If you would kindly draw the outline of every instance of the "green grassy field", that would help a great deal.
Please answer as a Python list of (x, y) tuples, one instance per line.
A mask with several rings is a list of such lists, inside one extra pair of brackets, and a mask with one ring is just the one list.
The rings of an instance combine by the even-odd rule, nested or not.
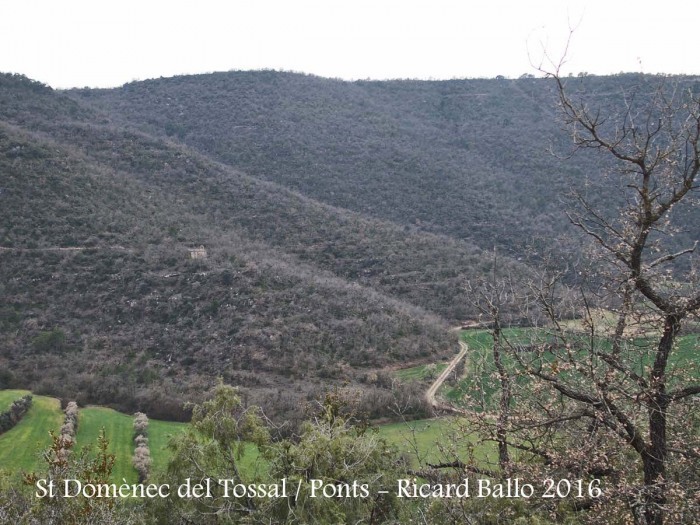
[(476, 436), (468, 431), (466, 422), (460, 418), (452, 417), (439, 418), (388, 424), (380, 426), (378, 430), (380, 436), (409, 455), (416, 468), (429, 463), (451, 462), (458, 459), (466, 463), (472, 460), (483, 466), (493, 461), (497, 456), (495, 446), (479, 444)]
[[(467, 393), (476, 394), (483, 400), (484, 405), (488, 406), (491, 402), (493, 396), (498, 390), (497, 382), (492, 378), (495, 368), (491, 351), (493, 342), (491, 334), (488, 330), (468, 330), (461, 333), (460, 338), (470, 347), (466, 358), (463, 379), (455, 385), (444, 384), (439, 393), (453, 404), (459, 404)], [(514, 344), (527, 342), (532, 335), (532, 329), (522, 328), (507, 328), (502, 330), (505, 338)], [(509, 359), (506, 355), (504, 359)]]
[[(148, 431), (149, 445), (152, 461), (152, 470), (153, 472), (166, 470), (169, 457), (169, 452), (167, 448), (167, 444), (171, 438), (185, 431), (187, 424), (185, 423), (169, 422), (156, 420), (149, 420), (149, 427)], [(132, 454), (133, 452), (133, 444), (132, 446)]]
[[(457, 457), (466, 462), (472, 457), (481, 462), (494, 457), (495, 453), (492, 447), (482, 446), (473, 447), (476, 439), (460, 427), (460, 421), (455, 418), (441, 418), (383, 425), (378, 428), (379, 435), (409, 454), (417, 467), (426, 462), (452, 461)], [(42, 472), (45, 468), (40, 452), (50, 446), (49, 430), (58, 431), (63, 421), (63, 414), (58, 400), (42, 396), (34, 396), (34, 405), (17, 426), (0, 437), (0, 466), (9, 473), (18, 473), (22, 471)], [(94, 452), (99, 431), (104, 426), (110, 445), (109, 451), (114, 453), (117, 459), (113, 473), (113, 480), (125, 479), (134, 483), (138, 477), (131, 463), (134, 448), (133, 439), (133, 417), (104, 407), (80, 408), (76, 449), (87, 447)], [(149, 420), (149, 441), (154, 472), (165, 469), (169, 455), (167, 444), (171, 437), (186, 430), (186, 424), (153, 420)], [(260, 467), (258, 451), (250, 445), (241, 461), (241, 469), (251, 472)], [(24, 391), (0, 391), (0, 400), (7, 399), (11, 401), (28, 393)], [(438, 448), (437, 443), (444, 444)]]
[[(454, 404), (460, 404), (468, 393), (483, 406), (493, 406), (494, 396), (498, 391), (492, 352), (492, 339), (489, 330), (470, 330), (461, 332), (461, 338), (469, 347), (463, 379), (455, 385), (443, 385), (440, 394)], [(698, 359), (698, 350), (700, 346), (700, 334), (689, 334), (678, 338), (675, 348), (670, 357), (668, 371), (669, 385), (673, 385), (677, 370), (683, 370), (685, 374), (698, 375), (700, 371), (700, 359)], [(629, 352), (636, 352), (632, 365), (637, 373), (643, 374), (646, 366), (653, 362), (657, 340), (643, 337), (639, 337), (630, 341)], [(512, 344), (526, 344), (544, 334), (533, 328), (508, 328), (503, 330), (504, 337)], [(608, 349), (611, 343), (606, 339), (600, 338), (596, 341), (600, 349)], [(521, 384), (528, 379), (520, 375), (516, 380)], [(506, 365), (511, 359), (506, 353), (503, 358)], [(545, 354), (544, 359), (549, 360), (554, 358)], [(586, 355), (586, 351), (582, 351), (582, 360)], [(479, 410), (478, 406), (471, 406), (472, 409)]]
[[(104, 428), (110, 444), (109, 451), (117, 456), (111, 479), (118, 480), (125, 479), (129, 482), (137, 482), (137, 474), (131, 462), (134, 450), (133, 416), (124, 414), (108, 408), (100, 407), (87, 407), (80, 410), (77, 436), (77, 444), (78, 448), (89, 446), (94, 450), (100, 430)], [(151, 457), (153, 461), (152, 470), (165, 469), (168, 459), (167, 443), (171, 436), (183, 432), (187, 424), (153, 420), (149, 420), (148, 434)]]
[(100, 429), (104, 427), (109, 444), (109, 452), (116, 455), (116, 462), (112, 474), (112, 479), (117, 480), (125, 479), (129, 482), (137, 482), (137, 474), (131, 463), (131, 459), (134, 450), (133, 437), (133, 417), (108, 408), (98, 407), (88, 407), (80, 409), (77, 436), (77, 448), (88, 446), (94, 450)]
[(434, 379), (447, 367), (447, 363), (436, 363), (438, 364), (419, 365), (419, 366), (402, 369), (396, 371), (396, 377), (404, 381), (420, 381), (428, 379)]
[[(476, 436), (468, 432), (458, 418), (440, 418), (429, 420), (423, 420), (401, 424), (391, 424), (380, 426), (379, 433), (391, 443), (419, 458), (418, 462), (428, 462), (451, 461), (458, 457), (463, 461), (472, 458), (481, 465), (493, 463), (497, 457), (495, 445), (479, 444)], [(465, 366), (464, 378), (454, 386), (444, 384), (440, 394), (455, 404), (459, 404), (468, 392), (473, 396), (481, 396), (486, 406), (492, 404), (494, 395), (498, 393), (497, 381), (493, 376), (495, 368), (491, 351), (493, 338), (488, 330), (470, 330), (461, 332), (461, 339), (467, 343), (470, 349)], [(670, 363), (670, 369), (683, 368), (686, 373), (693, 369), (697, 375), (700, 366), (698, 351), (700, 347), (700, 334), (691, 334), (679, 338)], [(504, 336), (513, 343), (527, 344), (534, 335), (533, 329), (525, 328), (504, 328)], [(403, 370), (404, 376), (419, 379), (422, 366)], [(639, 339), (633, 343), (641, 349), (649, 348), (647, 340)], [(640, 367), (645, 364), (646, 359), (640, 359)], [(517, 381), (526, 381), (526, 377), (520, 377)], [(451, 444), (447, 449), (444, 444)]]
[(676, 363), (683, 366), (692, 365), (697, 369), (698, 364), (700, 361), (700, 334), (690, 334), (679, 338), (677, 349), (675, 350), (676, 358)]
[[(34, 395), (32, 408), (14, 428), (0, 436), (0, 469), (12, 475), (25, 471), (41, 472), (46, 468), (41, 456), (42, 451), (49, 447), (50, 443), (49, 431), (58, 432), (63, 422), (64, 416), (58, 399)], [(124, 478), (131, 482), (136, 481), (137, 476), (131, 462), (134, 449), (133, 436), (133, 417), (108, 408), (98, 407), (80, 408), (76, 448), (89, 447), (92, 453), (96, 450), (97, 436), (103, 426), (110, 444), (109, 450), (117, 456), (112, 479), (117, 480)], [(168, 458), (167, 443), (170, 437), (184, 431), (187, 424), (153, 420), (149, 420), (149, 444), (153, 461), (153, 470), (165, 468)], [(0, 390), (0, 407), (8, 406), (14, 400), (30, 392), (21, 390)]]
[(4, 412), (9, 408), (13, 401), (22, 397), (25, 395), (30, 394), (30, 392), (25, 390), (0, 390), (0, 413)]
[(39, 470), (44, 467), (41, 452), (51, 444), (49, 430), (58, 431), (63, 421), (63, 416), (58, 399), (41, 396), (34, 396), (32, 407), (16, 426), (0, 436), (0, 469), (10, 473), (15, 473)]

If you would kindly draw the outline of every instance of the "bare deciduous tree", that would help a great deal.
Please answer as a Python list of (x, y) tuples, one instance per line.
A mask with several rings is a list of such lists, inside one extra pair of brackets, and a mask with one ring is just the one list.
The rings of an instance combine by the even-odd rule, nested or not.
[[(607, 287), (619, 294), (618, 309), (610, 349), (593, 349), (601, 374), (585, 373), (591, 389), (571, 389), (554, 375), (537, 369), (534, 374), (589, 413), (598, 421), (616, 434), (635, 451), (643, 467), (643, 489), (635, 518), (649, 524), (662, 524), (667, 510), (669, 454), (697, 459), (697, 450), (679, 443), (669, 433), (669, 419), (677, 405), (700, 393), (698, 377), (669, 376), (669, 365), (683, 326), (700, 308), (700, 294), (693, 273), (681, 273), (675, 263), (682, 257), (692, 257), (697, 244), (678, 247), (671, 240), (681, 227), (676, 208), (697, 206), (698, 174), (700, 170), (700, 95), (695, 82), (678, 81), (670, 84), (659, 78), (648, 92), (643, 81), (638, 92), (623, 94), (624, 107), (617, 115), (606, 115), (602, 110), (590, 108), (583, 95), (578, 97), (570, 92), (564, 79), (556, 73), (551, 76), (556, 84), (560, 105), (576, 147), (595, 150), (615, 161), (615, 174), (624, 192), (624, 203), (615, 214), (597, 210), (581, 191), (574, 194), (580, 207), (569, 214), (571, 222), (593, 239), (609, 272), (606, 276)], [(629, 358), (638, 354), (625, 338), (626, 329), (635, 322), (644, 329), (645, 341), (653, 342), (648, 361), (640, 368)]]
[[(607, 97), (586, 92), (586, 79), (564, 79), (557, 68), (549, 75), (553, 80), (565, 125), (571, 132), (575, 149), (599, 154), (603, 173), (586, 175), (593, 180), (602, 180), (618, 206), (600, 210), (596, 205), (597, 195), (582, 181), (573, 185), (569, 221), (592, 241), (587, 273), (576, 284), (577, 304), (565, 304), (573, 295), (562, 283), (563, 273), (543, 272), (541, 280), (530, 282), (531, 295), (521, 299), (523, 310), (537, 305), (547, 321), (541, 324), (528, 312), (535, 328), (523, 334), (503, 330), (498, 294), (508, 288), (503, 279), (483, 284), (473, 295), (480, 298), (482, 312), (489, 318), (493, 340), (493, 377), (500, 377), (501, 405), (473, 418), (485, 436), (498, 444), (501, 467), (508, 461), (507, 446), (521, 452), (521, 461), (509, 469), (519, 472), (607, 479), (603, 493), (574, 502), (574, 509), (597, 508), (589, 520), (616, 521), (624, 511), (635, 524), (693, 523), (700, 509), (698, 494), (700, 463), (700, 426), (696, 414), (700, 386), (697, 339), (687, 335), (699, 329), (700, 293), (698, 286), (696, 244), (686, 217), (697, 217), (700, 162), (700, 81), (687, 78), (641, 77), (634, 92), (614, 92)], [(510, 375), (524, 373), (528, 381), (502, 381)], [(513, 371), (504, 368), (504, 352)], [(565, 320), (578, 311), (578, 321)]]

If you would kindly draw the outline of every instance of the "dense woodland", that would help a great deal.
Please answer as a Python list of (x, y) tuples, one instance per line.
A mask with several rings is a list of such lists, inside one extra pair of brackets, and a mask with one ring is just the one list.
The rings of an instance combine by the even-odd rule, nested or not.
[[(491, 274), (497, 250), (500, 270), (522, 278), (549, 259), (570, 271), (580, 259), (580, 238), (563, 214), (568, 187), (584, 185), (599, 205), (616, 196), (604, 188), (606, 165), (586, 155), (562, 159), (572, 147), (556, 116), (554, 91), (545, 79), (347, 82), (289, 73), (263, 71), (223, 73), (137, 82), (116, 89), (57, 91), (18, 75), (0, 75), (0, 387), (21, 387), (86, 403), (101, 403), (162, 418), (186, 418), (182, 400), (198, 400), (218, 376), (238, 386), (273, 419), (291, 419), (301, 405), (335, 382), (362, 387), (364, 412), (374, 417), (390, 416), (397, 400), (416, 414), (426, 414), (420, 393), (392, 387), (391, 369), (443, 359), (456, 352), (456, 338), (447, 328), (479, 316), (465, 284)], [(619, 101), (619, 84), (632, 88), (647, 81), (642, 75), (569, 78), (603, 106)], [(679, 209), (689, 227), (678, 235), (678, 245), (699, 237), (698, 210)], [(577, 272), (567, 272), (567, 285), (576, 286)], [(514, 307), (508, 322), (517, 322), (520, 314)], [(207, 257), (192, 258), (200, 246)]]
[[(537, 78), (424, 81), (347, 82), (289, 73), (268, 71), (222, 73), (130, 83), (118, 89), (77, 91), (80, 99), (108, 112), (113, 118), (153, 134), (171, 137), (250, 175), (275, 182), (319, 201), (412, 228), (446, 235), (490, 250), (495, 245), (514, 259), (553, 251), (576, 260), (581, 245), (572, 239), (571, 229), (561, 212), (569, 188), (587, 186), (589, 193), (600, 193), (599, 203), (614, 204), (615, 195), (602, 175), (611, 165), (589, 155), (569, 156), (573, 148), (557, 110), (553, 83)], [(624, 105), (625, 93), (634, 90), (647, 97), (657, 80), (652, 76), (630, 74), (611, 77), (577, 77), (568, 79), (568, 85), (612, 115)], [(697, 78), (683, 78), (683, 86), (697, 86)], [(697, 225), (687, 237), (697, 239)]]

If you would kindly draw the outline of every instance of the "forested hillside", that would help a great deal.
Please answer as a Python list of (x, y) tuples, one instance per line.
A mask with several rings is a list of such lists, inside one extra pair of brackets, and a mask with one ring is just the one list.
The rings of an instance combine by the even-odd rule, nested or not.
[[(223, 168), (170, 143), (114, 128), (92, 112), (76, 112), (73, 101), (24, 79), (5, 77), (2, 93), (6, 103), (0, 137), (2, 172), (2, 310), (4, 385), (23, 384), (44, 392), (133, 409), (140, 406), (165, 417), (180, 417), (181, 400), (196, 396), (222, 374), (227, 381), (251, 388), (253, 400), (293, 413), (299, 406), (298, 399), (332, 381), (369, 381), (365, 391), (370, 413), (390, 404), (374, 371), (390, 365), (450, 354), (454, 342), (442, 320), (418, 307), (336, 275), (361, 275), (366, 266), (364, 259), (377, 256), (372, 244), (399, 253), (403, 245), (415, 245), (424, 262), (432, 253), (478, 257), (478, 251), (465, 247), (451, 254), (436, 236), (404, 236), (400, 229), (336, 210)], [(316, 266), (302, 260), (312, 245), (321, 251), (330, 246), (327, 264)], [(202, 245), (207, 257), (192, 259)], [(400, 275), (385, 288), (402, 285)], [(403, 267), (399, 258), (385, 266)]]
[[(487, 250), (495, 245), (512, 257), (553, 252), (575, 261), (579, 247), (564, 214), (566, 192), (572, 187), (586, 187), (589, 193), (599, 193), (601, 208), (610, 207), (613, 193), (601, 178), (607, 169), (590, 156), (574, 155), (557, 111), (553, 86), (548, 80), (531, 78), (436, 81), (368, 81), (348, 82), (290, 73), (266, 71), (221, 73), (130, 83), (118, 89), (81, 91), (75, 94), (110, 113), (115, 118), (132, 123), (147, 131), (176, 139), (252, 175), (282, 184), (321, 201), (409, 227), (468, 240)], [(631, 74), (614, 77), (580, 77), (567, 79), (571, 88), (606, 108), (618, 106), (627, 92), (646, 97), (655, 77)], [(697, 82), (696, 78), (679, 79), (682, 89)], [(688, 238), (698, 238), (698, 221)]]
[[(292, 419), (308, 400), (331, 384), (347, 383), (362, 392), (361, 409), (372, 416), (388, 416), (397, 397), (416, 414), (426, 410), (419, 392), (391, 392), (390, 369), (444, 359), (458, 349), (448, 327), (477, 315), (464, 284), (492, 273), (496, 246), (500, 270), (517, 278), (531, 274), (530, 264), (552, 255), (563, 264), (577, 260), (579, 245), (563, 213), (563, 194), (572, 181), (588, 184), (604, 206), (609, 194), (600, 191), (600, 167), (588, 158), (562, 162), (547, 150), (565, 151), (569, 140), (556, 124), (554, 100), (544, 79), (429, 82), (341, 82), (285, 72), (226, 73), (132, 83), (118, 89), (59, 92), (15, 74), (0, 77), (0, 388), (16, 387), (165, 418), (183, 418), (182, 400), (197, 400), (219, 377), (239, 386), (273, 417)], [(697, 211), (679, 210), (690, 215), (682, 239), (698, 237)], [(593, 89), (605, 91), (607, 79), (583, 79)]]

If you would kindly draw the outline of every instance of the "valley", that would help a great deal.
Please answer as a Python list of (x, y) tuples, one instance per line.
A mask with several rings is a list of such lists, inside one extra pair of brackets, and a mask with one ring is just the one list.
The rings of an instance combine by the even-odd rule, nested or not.
[[(220, 477), (256, 482), (287, 478), (297, 483), (299, 502), (234, 500), (141, 502), (114, 508), (86, 502), (57, 503), (56, 516), (120, 516), (115, 523), (206, 523), (209, 515), (222, 515), (222, 523), (310, 521), (395, 522), (573, 523), (662, 523), (658, 509), (673, 509), (675, 523), (696, 516), (700, 299), (698, 292), (700, 81), (696, 76), (657, 77), (642, 74), (506, 79), (343, 81), (281, 71), (232, 71), (130, 82), (118, 88), (57, 90), (18, 74), (0, 74), (0, 411), (5, 432), (0, 435), (0, 514), (51, 516), (55, 508), (18, 491), (23, 471), (140, 482)], [(423, 501), (402, 505), (382, 490), (375, 499), (320, 502), (307, 495), (312, 483), (351, 484), (361, 479), (383, 488), (408, 475), (438, 483), (467, 477), (500, 480), (518, 476), (600, 483), (601, 494), (560, 501)], [(110, 446), (101, 455), (94, 447), (103, 428)]]

